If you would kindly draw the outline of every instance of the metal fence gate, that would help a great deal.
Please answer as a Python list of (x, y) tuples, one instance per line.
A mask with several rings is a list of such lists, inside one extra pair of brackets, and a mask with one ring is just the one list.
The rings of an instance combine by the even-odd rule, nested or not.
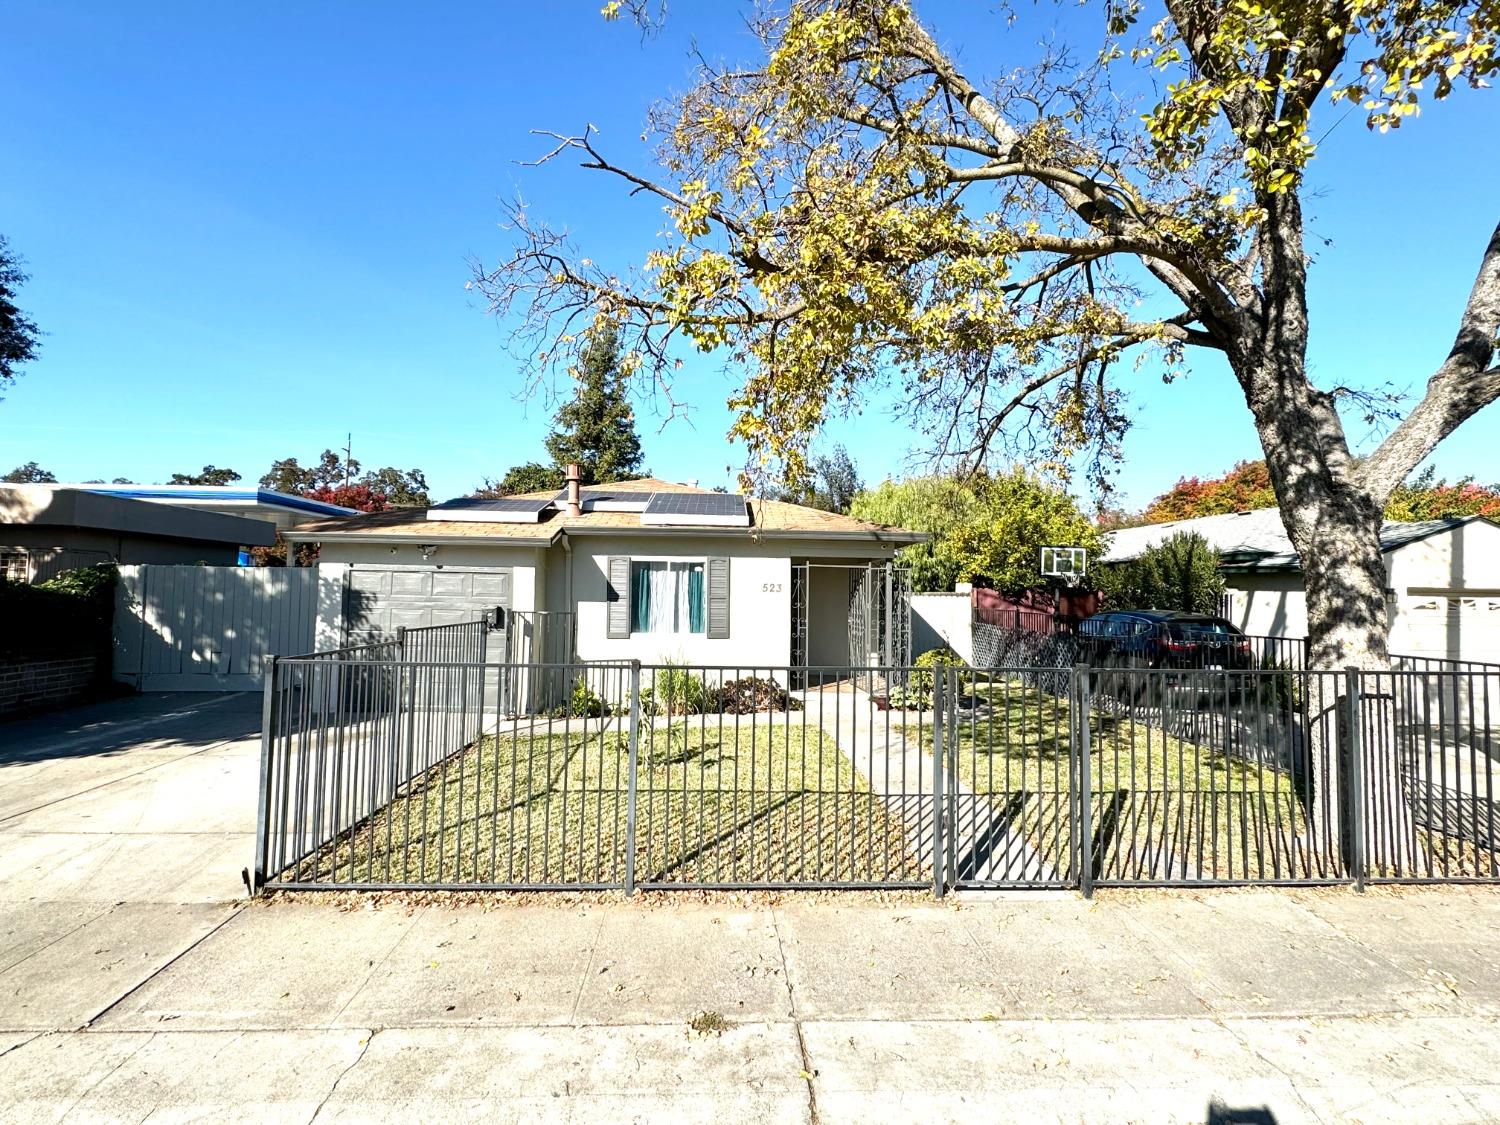
[[(1003, 668), (643, 666), (637, 663), (487, 663), (483, 623), (407, 631), (396, 640), (274, 662), (267, 677), (254, 887), (712, 888), (801, 887), (1067, 888), (1446, 881), (1500, 881), (1500, 734), (1483, 704), (1500, 680), (1500, 667), (1369, 673), (1278, 669), (1182, 670), (1017, 666)], [(511, 681), (534, 685), (528, 706), (498, 707)]]

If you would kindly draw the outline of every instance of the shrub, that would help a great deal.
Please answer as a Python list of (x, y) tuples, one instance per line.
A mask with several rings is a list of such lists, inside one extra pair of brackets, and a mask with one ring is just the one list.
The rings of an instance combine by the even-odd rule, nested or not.
[[(913, 667), (926, 670), (913, 673), (908, 679), (908, 690), (932, 693), (935, 677), (931, 670), (942, 667), (966, 667), (964, 661), (949, 648), (938, 648), (922, 653), (913, 663)], [(958, 678), (960, 682), (967, 682), (967, 677), (961, 674)]]
[(569, 709), (571, 714), (576, 717), (599, 717), (605, 714), (605, 706), (601, 699), (581, 676), (575, 683), (570, 700)]
[(744, 714), (802, 709), (802, 701), (788, 696), (787, 692), (775, 680), (753, 676), (724, 682), (715, 693), (718, 710), (725, 714)]
[(888, 706), (894, 710), (925, 711), (930, 709), (932, 704), (930, 683), (925, 691), (913, 685), (892, 687), (887, 697)]
[(52, 579), (34, 585), (16, 584), (0, 580), (0, 651), (27, 655), (93, 649), (101, 653), (108, 652), (118, 570), (113, 563), (102, 563), (65, 572)]
[(702, 678), (685, 667), (674, 665), (667, 665), (655, 673), (652, 685), (642, 690), (640, 694), (642, 714), (648, 716), (694, 715), (704, 713), (710, 700), (710, 692)]

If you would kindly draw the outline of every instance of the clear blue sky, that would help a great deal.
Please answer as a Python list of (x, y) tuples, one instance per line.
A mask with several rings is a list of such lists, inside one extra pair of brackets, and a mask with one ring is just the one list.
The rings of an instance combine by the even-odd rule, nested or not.
[[(35, 4), (0, 2), (0, 103), (8, 108), (0, 186), (0, 226), (33, 274), (21, 302), (47, 332), (41, 357), (0, 403), (0, 469), (35, 459), (64, 479), (123, 476), (151, 482), (213, 462), (255, 479), (277, 457), (313, 458), (351, 432), (363, 462), (424, 468), (438, 497), (460, 494), (512, 464), (539, 457), (552, 403), (517, 403), (518, 378), (504, 344), (507, 327), (488, 318), (464, 289), (470, 256), (494, 257), (506, 246), (495, 199), (523, 194), (537, 216), (568, 227), (591, 257), (623, 265), (641, 260), (661, 222), (657, 209), (574, 167), (521, 168), (545, 146), (529, 129), (577, 130), (592, 121), (612, 156), (639, 160), (645, 113), (652, 101), (687, 82), (691, 39), (712, 55), (743, 56), (749, 45), (726, 3), (679, 0), (665, 34), (644, 44), (631, 26), (601, 21), (598, 0), (545, 3)], [(1337, 127), (1313, 169), (1312, 232), (1322, 240), (1314, 270), (1315, 370), (1331, 380), (1420, 386), (1446, 350), (1500, 197), (1500, 98), (1493, 92), (1435, 107), (1397, 136), (1369, 136), (1356, 116)], [(1259, 452), (1242, 398), (1220, 365), (1199, 359), (1190, 378), (1169, 387), (1143, 375), (1120, 483), (1125, 501), (1139, 506), (1185, 473), (1212, 474)], [(744, 458), (726, 444), (725, 379), (711, 359), (690, 362), (680, 388), (696, 414), (661, 431), (651, 402), (638, 403), (650, 469), (669, 478), (726, 482)], [(846, 442), (868, 481), (903, 471), (913, 438), (877, 401), (861, 418), (832, 426), (825, 440)], [(1005, 32), (978, 4), (928, 2), (918, 6), (977, 71)], [(1435, 459), (1441, 473), (1496, 479), (1500, 416), (1491, 409), (1454, 436)]]

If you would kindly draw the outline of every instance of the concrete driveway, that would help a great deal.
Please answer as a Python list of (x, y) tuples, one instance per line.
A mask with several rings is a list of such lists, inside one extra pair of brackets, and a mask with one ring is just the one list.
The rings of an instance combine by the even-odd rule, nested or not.
[(965, 895), (939, 903), (919, 895), (798, 894), (590, 896), (297, 896), (246, 903), (239, 873), (252, 852), (258, 711), (254, 697), (152, 696), (0, 727), (0, 1121), (603, 1121), (968, 1122), (973, 1120), (1199, 1122), (1489, 1121), (1500, 1118), (1500, 895), (1489, 889), (1128, 892), (1087, 903), (1073, 894)]
[(127, 992), (230, 917), (253, 842), (255, 777), (259, 750), (258, 696), (173, 694), (134, 697), (0, 726), (0, 1028), (48, 1030), (83, 1026)]

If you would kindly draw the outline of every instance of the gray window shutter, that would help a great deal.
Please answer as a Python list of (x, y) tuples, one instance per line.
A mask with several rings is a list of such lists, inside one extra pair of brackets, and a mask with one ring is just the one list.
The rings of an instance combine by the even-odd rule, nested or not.
[(706, 561), (706, 635), (708, 639), (727, 639), (730, 635), (730, 605), (729, 601), (730, 583), (730, 560), (726, 557), (709, 557)]
[(612, 639), (628, 639), (631, 634), (631, 561), (629, 557), (612, 556), (607, 559), (608, 588), (607, 593), (607, 638)]

